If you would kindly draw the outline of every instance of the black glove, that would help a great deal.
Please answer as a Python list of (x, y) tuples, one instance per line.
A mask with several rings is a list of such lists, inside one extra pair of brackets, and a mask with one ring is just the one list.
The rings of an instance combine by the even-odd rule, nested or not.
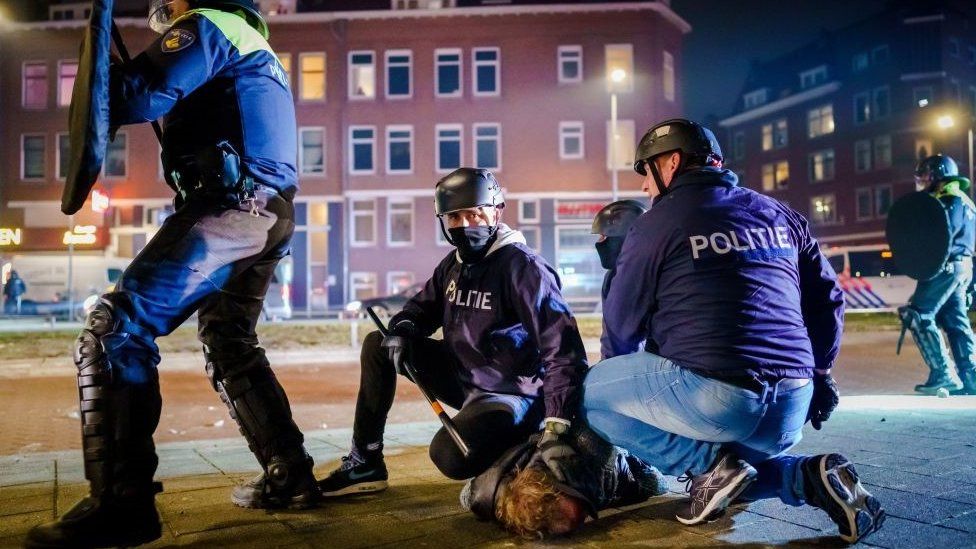
[(412, 381), (414, 381), (403, 364), (409, 359), (411, 340), (400, 336), (388, 335), (382, 340), (381, 347), (386, 349), (389, 357), (393, 364), (397, 373), (406, 377)]
[(536, 455), (533, 459), (534, 463), (541, 462), (549, 469), (555, 478), (561, 482), (566, 482), (567, 478), (567, 471), (563, 470), (576, 455), (575, 449), (566, 442), (563, 436), (558, 434), (547, 427), (537, 445)]
[(829, 373), (815, 373), (813, 379), (814, 387), (807, 418), (815, 430), (820, 430), (823, 422), (826, 422), (839, 403), (840, 393), (836, 383)]
[(409, 317), (398, 314), (391, 319), (389, 327), (389, 334), (393, 336), (397, 336), (410, 339), (413, 339), (421, 337), (421, 333), (415, 321)]

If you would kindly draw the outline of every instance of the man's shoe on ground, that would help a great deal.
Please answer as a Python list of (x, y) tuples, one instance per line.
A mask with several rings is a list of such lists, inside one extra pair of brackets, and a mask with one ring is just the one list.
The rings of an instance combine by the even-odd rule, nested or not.
[(935, 395), (941, 389), (945, 389), (950, 392), (961, 389), (963, 385), (954, 372), (949, 370), (943, 371), (938, 371), (930, 370), (929, 376), (925, 383), (916, 385), (913, 389), (919, 393), (929, 395)]
[(886, 515), (878, 499), (872, 496), (860, 483), (854, 465), (840, 453), (809, 457), (802, 466), (805, 479), (804, 485), (808, 503), (826, 511), (832, 520), (838, 525), (840, 536), (844, 541), (853, 544), (881, 528)]
[(27, 549), (120, 547), (137, 546), (158, 539), (161, 535), (161, 527), (153, 496), (119, 499), (88, 497), (84, 498), (58, 520), (37, 526), (30, 530), (24, 543)]
[(375, 457), (363, 459), (354, 452), (347, 456), (343, 456), (341, 466), (331, 472), (329, 476), (317, 483), (323, 497), (336, 497), (353, 494), (376, 492), (384, 490), (388, 487), (388, 472), (381, 454)]
[(687, 525), (694, 525), (714, 519), (721, 515), (730, 503), (755, 480), (757, 472), (752, 466), (731, 453), (725, 453), (720, 455), (713, 467), (705, 473), (687, 479), (690, 485), (689, 492), (690, 501), (687, 509), (676, 515), (678, 521)]
[[(321, 498), (318, 488), (311, 470), (311, 463), (306, 467), (301, 467), (300, 471), (295, 472), (296, 478), (288, 479), (288, 472), (284, 472), (282, 480), (276, 482), (270, 479), (266, 473), (262, 473), (240, 486), (234, 488), (231, 498), (233, 503), (239, 507), (259, 509), (306, 509), (316, 506)], [(273, 471), (277, 470), (273, 463), (268, 469)]]
[(950, 395), (976, 395), (976, 370), (964, 370), (959, 373), (963, 385), (962, 388), (954, 390), (950, 390)]

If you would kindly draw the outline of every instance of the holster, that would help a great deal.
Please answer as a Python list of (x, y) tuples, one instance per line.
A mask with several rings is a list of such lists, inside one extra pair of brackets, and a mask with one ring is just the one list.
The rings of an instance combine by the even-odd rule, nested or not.
[(178, 201), (185, 201), (192, 195), (201, 194), (216, 197), (228, 205), (242, 204), (254, 199), (254, 180), (242, 172), (240, 156), (229, 142), (224, 140), (211, 147), (207, 147), (193, 155), (185, 155), (173, 158), (163, 152), (164, 173), (168, 184), (178, 192)]

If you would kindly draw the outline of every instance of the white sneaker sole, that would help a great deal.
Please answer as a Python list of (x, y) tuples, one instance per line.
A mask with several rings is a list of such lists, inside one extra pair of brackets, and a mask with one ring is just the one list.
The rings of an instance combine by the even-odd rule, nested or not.
[(724, 488), (716, 493), (714, 497), (708, 502), (702, 512), (691, 518), (683, 518), (676, 515), (676, 519), (681, 523), (687, 525), (695, 525), (707, 522), (713, 518), (713, 515), (719, 514), (725, 510), (731, 502), (735, 500), (755, 479), (757, 473), (753, 467), (742, 471), (736, 476), (734, 481)]
[[(838, 523), (840, 537), (847, 543), (854, 544), (868, 535), (880, 529), (886, 517), (885, 513), (879, 501), (868, 492), (861, 484), (852, 463), (848, 461), (840, 462), (838, 454), (830, 454), (822, 457), (819, 466), (820, 475), (827, 492), (836, 505), (833, 510), (828, 510), (828, 513), (834, 521)], [(846, 520), (846, 533), (839, 522)], [(841, 515), (837, 511), (842, 511), (843, 517), (834, 515)]]
[(351, 485), (339, 490), (328, 492), (322, 492), (322, 497), (338, 497), (347, 495), (377, 492), (382, 491), (388, 488), (388, 481), (370, 481)]

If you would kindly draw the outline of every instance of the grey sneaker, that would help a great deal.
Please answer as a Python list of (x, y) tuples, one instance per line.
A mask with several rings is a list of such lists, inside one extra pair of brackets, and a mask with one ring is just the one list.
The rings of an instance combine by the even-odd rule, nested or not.
[(685, 476), (678, 479), (687, 481), (690, 500), (686, 510), (676, 515), (678, 521), (687, 525), (693, 525), (712, 520), (723, 514), (728, 505), (754, 481), (757, 474), (756, 469), (730, 452), (719, 455), (716, 462), (708, 472), (693, 477)]
[(886, 516), (885, 512), (879, 501), (866, 490), (860, 482), (854, 466), (845, 456), (838, 454), (829, 454), (807, 458), (802, 467), (806, 482), (804, 484), (808, 503), (826, 511), (832, 520), (838, 525), (840, 537), (846, 542), (853, 544), (881, 528)]

